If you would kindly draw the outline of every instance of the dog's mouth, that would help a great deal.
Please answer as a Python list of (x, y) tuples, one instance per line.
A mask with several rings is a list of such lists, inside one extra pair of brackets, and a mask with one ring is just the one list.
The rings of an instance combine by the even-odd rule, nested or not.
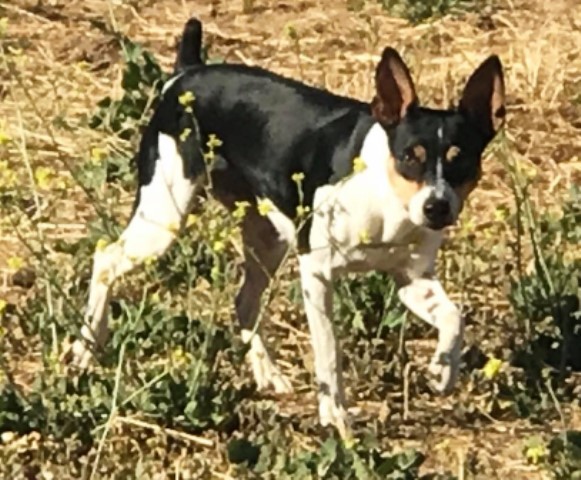
[(440, 231), (447, 227), (452, 225), (454, 223), (452, 218), (447, 218), (445, 219), (426, 219), (425, 222), (425, 226), (430, 229), (436, 231)]

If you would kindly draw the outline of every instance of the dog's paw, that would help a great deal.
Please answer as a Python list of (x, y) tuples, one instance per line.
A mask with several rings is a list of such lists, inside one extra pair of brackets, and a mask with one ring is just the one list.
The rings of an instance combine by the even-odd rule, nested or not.
[(430, 364), (429, 369), (430, 373), (437, 378), (433, 381), (433, 388), (439, 393), (443, 395), (449, 395), (452, 391), (456, 383), (459, 374), (460, 356), (458, 352), (445, 353), (441, 352), (435, 354)]
[(285, 375), (280, 372), (276, 366), (271, 365), (272, 369), (267, 375), (262, 375), (260, 379), (261, 380), (257, 380), (257, 385), (259, 390), (265, 390), (271, 387), (274, 388), (275, 393), (280, 395), (291, 394), (293, 393), (293, 389), (292, 385), (290, 381)]
[(337, 403), (330, 395), (321, 395), (319, 399), (319, 421), (322, 426), (326, 426), (331, 425), (335, 427), (343, 440), (347, 443), (352, 442), (353, 438), (351, 428), (349, 416), (346, 410), (342, 405)]
[(93, 354), (83, 340), (76, 340), (71, 344), (67, 345), (64, 349), (60, 357), (61, 363), (72, 366), (82, 370), (87, 369), (93, 358)]
[(438, 344), (430, 365), (430, 372), (438, 377), (433, 387), (441, 394), (446, 395), (451, 393), (455, 385), (458, 378), (460, 366), (464, 332), (464, 323), (462, 317), (454, 306), (447, 315), (441, 317), (438, 325), (439, 333)]
[(250, 351), (250, 360), (256, 384), (259, 391), (267, 390), (272, 387), (276, 394), (291, 394), (293, 390), (291, 383), (287, 377), (283, 374), (273, 362), (266, 352), (254, 352)]

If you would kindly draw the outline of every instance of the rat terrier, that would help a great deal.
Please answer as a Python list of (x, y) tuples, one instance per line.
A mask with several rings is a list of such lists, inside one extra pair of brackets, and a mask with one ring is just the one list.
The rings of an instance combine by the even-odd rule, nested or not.
[[(490, 56), (470, 75), (457, 108), (445, 110), (420, 107), (410, 72), (399, 54), (391, 47), (384, 50), (375, 72), (376, 95), (370, 104), (318, 89), (255, 67), (227, 64), (204, 65), (201, 60), (202, 25), (196, 18), (187, 21), (176, 61), (176, 75), (165, 84), (163, 94), (141, 139), (137, 158), (139, 185), (134, 211), (128, 226), (116, 242), (95, 253), (86, 321), (81, 338), (73, 343), (66, 357), (80, 367), (86, 367), (95, 348), (102, 347), (108, 334), (107, 311), (111, 286), (117, 279), (148, 259), (162, 255), (176, 238), (197, 194), (209, 184), (214, 197), (232, 211), (244, 201), (250, 205), (240, 225), (245, 249), (244, 280), (234, 303), (244, 341), (250, 343), (249, 356), (258, 388), (273, 387), (277, 393), (291, 392), (291, 385), (269, 356), (257, 325), (262, 295), (290, 247), (297, 251), (304, 304), (312, 341), (319, 392), (320, 423), (334, 425), (344, 438), (350, 432), (345, 404), (340, 352), (332, 326), (332, 281), (346, 272), (378, 270), (392, 273), (398, 284), (400, 298), (410, 311), (438, 329), (439, 338), (430, 369), (437, 377), (437, 389), (444, 394), (452, 389), (458, 374), (464, 326), (461, 314), (436, 277), (434, 265), (445, 227), (455, 223), (470, 192), (476, 187), (481, 173), (481, 154), (505, 121), (505, 96), (502, 66), (497, 56)], [(203, 149), (214, 138), (220, 139), (211, 165), (205, 160)], [(270, 208), (256, 209), (264, 201)]]

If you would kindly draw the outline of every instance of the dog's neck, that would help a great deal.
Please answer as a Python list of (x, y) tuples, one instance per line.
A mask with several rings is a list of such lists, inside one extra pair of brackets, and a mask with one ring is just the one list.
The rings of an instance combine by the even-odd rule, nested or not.
[(375, 123), (368, 132), (364, 140), (361, 150), (360, 157), (365, 165), (365, 169), (362, 173), (366, 178), (370, 189), (374, 190), (374, 194), (382, 199), (382, 208), (388, 207), (394, 222), (404, 222), (409, 221), (409, 214), (403, 202), (396, 194), (387, 174), (392, 155), (389, 146), (389, 139), (384, 129), (379, 123)]
[(383, 218), (384, 239), (391, 237), (395, 242), (416, 243), (428, 237), (435, 241), (439, 241), (443, 233), (415, 225), (411, 220), (409, 210), (402, 200), (397, 194), (391, 182), (387, 173), (390, 164), (393, 160), (389, 145), (389, 139), (381, 124), (375, 123), (370, 129), (363, 143), (360, 155), (366, 167), (365, 171), (361, 173), (365, 178), (365, 185), (372, 191), (377, 203), (376, 207)]

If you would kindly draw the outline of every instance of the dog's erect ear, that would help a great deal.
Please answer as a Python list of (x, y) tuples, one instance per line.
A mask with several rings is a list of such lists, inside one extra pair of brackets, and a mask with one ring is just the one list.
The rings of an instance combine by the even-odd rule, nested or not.
[(413, 82), (408, 68), (395, 49), (388, 47), (383, 52), (381, 60), (377, 66), (375, 78), (376, 86), (376, 95), (372, 103), (372, 109), (374, 117), (378, 122), (385, 126), (390, 126), (395, 124), (401, 120), (406, 114), (409, 109), (417, 105), (418, 101)]
[(498, 57), (494, 54), (484, 61), (471, 75), (464, 89), (460, 103), (459, 110), (473, 119), (480, 127), (487, 139), (491, 140), (504, 123), (506, 114), (505, 101), (505, 90), (502, 65)]

